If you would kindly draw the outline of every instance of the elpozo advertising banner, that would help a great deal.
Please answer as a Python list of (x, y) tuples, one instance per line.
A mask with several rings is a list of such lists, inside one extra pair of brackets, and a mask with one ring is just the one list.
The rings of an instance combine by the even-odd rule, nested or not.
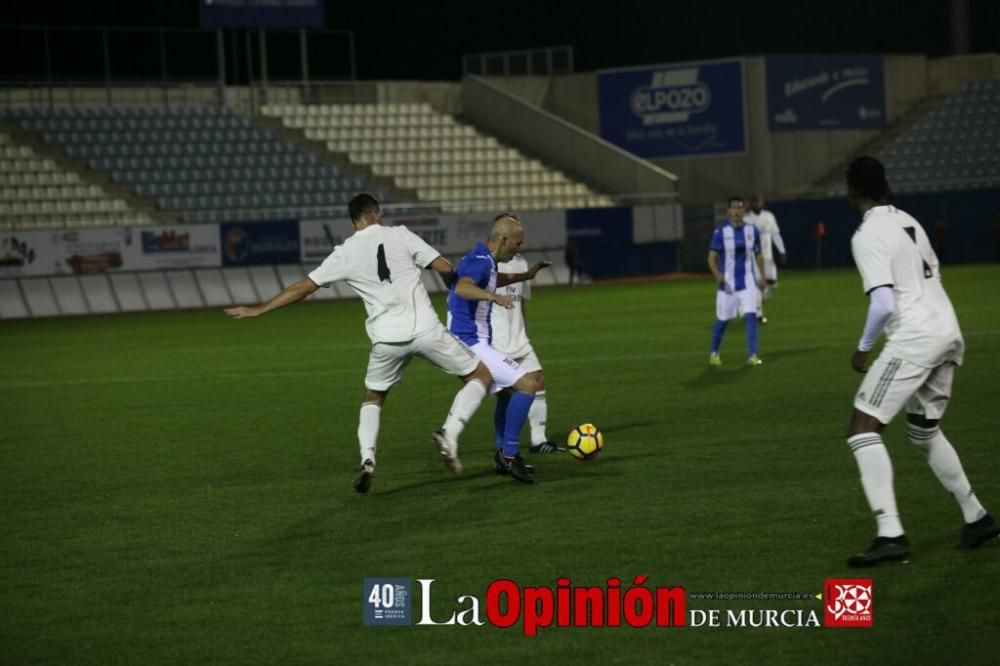
[(598, 73), (599, 124), (602, 138), (638, 156), (650, 158), (688, 157), (701, 155), (740, 154), (747, 152), (744, 77), (744, 63), (742, 59), (727, 59), (620, 70), (607, 70)]
[(807, 55), (803, 56), (773, 56), (766, 59), (769, 128), (773, 131), (790, 130), (841, 129), (877, 129), (886, 126), (886, 112), (884, 82), (884, 62), (881, 55)]

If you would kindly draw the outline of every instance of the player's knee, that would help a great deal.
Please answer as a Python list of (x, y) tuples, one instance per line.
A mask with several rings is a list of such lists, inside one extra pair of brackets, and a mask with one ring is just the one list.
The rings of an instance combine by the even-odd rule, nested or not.
[(885, 426), (875, 417), (855, 409), (851, 418), (846, 434), (848, 438), (859, 434), (873, 432), (880, 433)]
[(515, 389), (521, 392), (533, 395), (537, 393), (539, 389), (537, 380), (535, 378), (532, 374), (526, 374), (519, 379), (515, 385)]
[(372, 404), (381, 407), (385, 401), (388, 391), (378, 391), (366, 387), (363, 404)]
[(536, 392), (540, 392), (545, 390), (544, 373), (540, 370), (532, 373), (536, 383)]
[(923, 414), (907, 414), (907, 422), (910, 424), (920, 428), (929, 429), (933, 429), (937, 427), (940, 421), (936, 419), (928, 419)]
[(480, 362), (472, 374), (466, 377), (466, 381), (477, 380), (483, 385), (485, 389), (489, 390), (493, 382), (492, 376), (486, 366)]

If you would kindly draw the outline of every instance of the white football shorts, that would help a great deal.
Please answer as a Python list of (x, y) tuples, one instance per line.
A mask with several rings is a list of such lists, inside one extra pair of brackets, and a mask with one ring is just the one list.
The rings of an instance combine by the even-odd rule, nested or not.
[(485, 342), (479, 342), (471, 346), (471, 350), (487, 368), (493, 377), (492, 393), (496, 393), (505, 388), (510, 388), (522, 377), (528, 373), (517, 362), (491, 346)]
[(744, 314), (756, 314), (758, 306), (758, 290), (755, 285), (728, 295), (725, 291), (717, 291), (717, 319), (724, 321), (736, 318), (740, 312)]
[(384, 392), (400, 381), (404, 370), (414, 355), (423, 357), (448, 374), (462, 377), (472, 373), (478, 365), (479, 361), (469, 348), (460, 342), (440, 324), (408, 342), (393, 343), (379, 342), (372, 346), (364, 385), (369, 389)]
[(907, 413), (921, 415), (930, 420), (937, 420), (943, 417), (949, 403), (955, 368), (954, 364), (948, 363), (932, 368), (923, 367), (883, 352), (870, 367), (856, 395), (854, 402), (855, 408), (878, 419), (882, 424), (888, 424), (905, 406)]
[(541, 364), (533, 349), (529, 345), (527, 352), (513, 358), (523, 370), (527, 373), (537, 372), (542, 370)]

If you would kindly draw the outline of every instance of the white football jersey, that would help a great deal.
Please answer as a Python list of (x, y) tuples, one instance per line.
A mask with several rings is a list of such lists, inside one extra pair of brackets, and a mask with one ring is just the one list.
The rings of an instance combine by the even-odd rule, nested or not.
[(953, 307), (943, 287), (938, 260), (921, 225), (910, 215), (892, 206), (876, 206), (867, 211), (852, 240), (852, 254), (861, 276), (865, 293), (879, 286), (892, 285), (896, 307), (886, 326), (887, 348), (891, 348), (892, 355), (925, 367), (935, 367), (947, 362), (962, 363), (964, 343)]
[(327, 286), (336, 281), (343, 280), (362, 298), (367, 312), (366, 330), (372, 342), (406, 342), (439, 324), (439, 320), (421, 280), (421, 271), (438, 257), (439, 253), (404, 226), (385, 227), (380, 225), (373, 225), (356, 232), (330, 254), (308, 277), (319, 286)]
[(744, 214), (744, 222), (751, 224), (757, 227), (760, 233), (761, 249), (764, 259), (769, 261), (773, 259), (773, 244), (775, 236), (781, 233), (775, 217), (769, 210), (762, 209), (760, 213), (756, 214), (749, 210)]
[[(524, 281), (496, 288), (496, 293), (508, 296), (513, 301), (513, 308), (507, 309), (496, 304), (492, 306), (491, 316), (493, 333), (492, 346), (513, 359), (524, 358), (531, 350), (531, 344), (527, 335), (522, 310), (522, 301), (530, 299), (530, 281)], [(517, 253), (510, 261), (498, 264), (498, 273), (522, 273), (527, 271), (529, 267), (524, 257)]]

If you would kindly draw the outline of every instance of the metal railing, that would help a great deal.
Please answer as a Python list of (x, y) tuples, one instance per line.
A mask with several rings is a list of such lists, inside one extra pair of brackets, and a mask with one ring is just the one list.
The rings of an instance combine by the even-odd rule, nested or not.
[(558, 46), (535, 49), (471, 54), (463, 55), (463, 74), (477, 76), (506, 76), (571, 74), (574, 70), (573, 46)]
[(462, 83), (463, 112), (479, 125), (516, 144), (529, 146), (542, 159), (595, 185), (619, 199), (629, 198), (633, 201), (668, 200), (677, 197), (677, 176), (610, 143), (476, 76), (467, 76)]
[[(356, 79), (356, 57), (353, 31), (340, 30), (292, 29), (229, 29), (50, 26), (0, 26), (0, 40), (21, 45), (22, 56), (9, 63), (0, 63), (0, 78), (22, 81), (43, 81), (50, 85), (71, 80), (110, 85), (147, 80), (178, 84), (196, 80), (216, 81), (217, 86), (267, 84), (273, 78), (295, 78), (307, 86), (314, 76), (324, 79)], [(330, 58), (331, 51), (340, 55)]]

